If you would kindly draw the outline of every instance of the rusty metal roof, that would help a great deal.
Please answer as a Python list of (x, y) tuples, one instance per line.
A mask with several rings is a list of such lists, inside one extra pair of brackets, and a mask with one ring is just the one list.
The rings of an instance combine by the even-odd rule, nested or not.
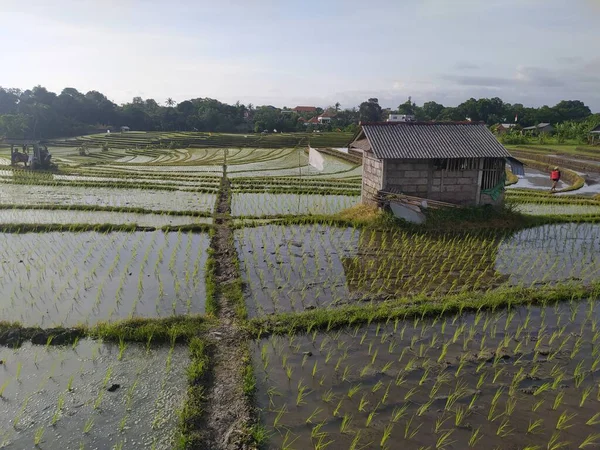
[(361, 126), (376, 157), (380, 159), (423, 159), (446, 158), (502, 158), (511, 156), (484, 124), (465, 122), (434, 123), (412, 122), (402, 122), (398, 123), (368, 123)]

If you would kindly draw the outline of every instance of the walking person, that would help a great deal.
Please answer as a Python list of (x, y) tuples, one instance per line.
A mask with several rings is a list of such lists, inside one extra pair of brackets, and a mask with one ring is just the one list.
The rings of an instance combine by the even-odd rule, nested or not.
[(559, 167), (554, 167), (554, 168), (551, 172), (551, 179), (553, 183), (552, 185), (551, 192), (556, 192), (556, 188), (558, 183), (559, 182), (561, 177), (561, 173), (559, 169)]

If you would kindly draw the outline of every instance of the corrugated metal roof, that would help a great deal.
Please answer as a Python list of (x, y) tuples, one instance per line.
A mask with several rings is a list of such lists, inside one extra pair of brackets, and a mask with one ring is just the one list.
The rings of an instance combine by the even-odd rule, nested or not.
[(487, 157), (496, 158), (511, 157), (509, 153), (497, 140), (485, 125), (472, 123), (426, 123), (408, 122), (406, 123), (388, 123), (366, 124), (362, 127), (376, 157), (383, 159), (422, 159), (445, 158), (480, 158)]

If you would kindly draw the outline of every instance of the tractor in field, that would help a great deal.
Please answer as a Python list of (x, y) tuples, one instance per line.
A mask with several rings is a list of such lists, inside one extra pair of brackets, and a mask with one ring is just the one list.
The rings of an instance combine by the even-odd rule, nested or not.
[(57, 166), (51, 160), (52, 156), (49, 152), (47, 146), (41, 145), (39, 141), (29, 140), (4, 139), (4, 143), (10, 145), (11, 149), (11, 165), (15, 166), (19, 163), (23, 163), (23, 166), (31, 170), (56, 170)]

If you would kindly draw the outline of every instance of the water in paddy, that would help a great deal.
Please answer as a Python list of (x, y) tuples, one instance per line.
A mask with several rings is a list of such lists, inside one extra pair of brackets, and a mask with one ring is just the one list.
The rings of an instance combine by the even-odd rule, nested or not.
[[(349, 327), (334, 331), (264, 338), (255, 342), (253, 357), (257, 386), (257, 399), (262, 422), (270, 433), (268, 449), (308, 449), (329, 443), (328, 448), (399, 448), (413, 450), (426, 448), (491, 449), (558, 448), (553, 446), (562, 442), (562, 448), (598, 448), (600, 425), (597, 379), (600, 367), (600, 309), (594, 300), (542, 308), (535, 307), (424, 320), (390, 321), (385, 324)], [(582, 447), (588, 438), (592, 444)]]
[(26, 325), (46, 327), (57, 325), (73, 326), (79, 323), (93, 324), (102, 321), (136, 317), (157, 317), (204, 312), (205, 304), (204, 268), (206, 263), (209, 240), (206, 234), (178, 233), (155, 232), (74, 233), (51, 233), (1, 234), (2, 246), (0, 250), (0, 318), (7, 321), (17, 321)]
[[(550, 178), (550, 174), (539, 170), (533, 169), (528, 167), (525, 172), (525, 176), (519, 177), (519, 181), (515, 184), (506, 187), (509, 189), (516, 188), (539, 189), (550, 190), (553, 183)], [(569, 186), (560, 180), (557, 186), (557, 190), (561, 190)]]
[(349, 228), (335, 228), (322, 225), (288, 226), (269, 225), (235, 231), (236, 242), (246, 287), (247, 306), (251, 316), (261, 316), (274, 313), (304, 310), (379, 299), (416, 296), (420, 294), (437, 295), (466, 290), (485, 290), (499, 286), (534, 285), (571, 281), (589, 283), (600, 278), (600, 226), (592, 224), (565, 224), (545, 226), (526, 230), (502, 239), (495, 235), (459, 236), (454, 235), (438, 236), (401, 232), (385, 233)]
[(204, 223), (212, 223), (212, 218), (190, 216), (147, 214), (96, 211), (25, 209), (0, 209), (0, 223), (5, 224), (113, 224), (117, 225), (126, 224), (133, 224), (139, 226), (155, 227), (189, 225)]
[(188, 192), (183, 191), (171, 192), (134, 189), (119, 189), (96, 187), (79, 187), (22, 185), (2, 184), (0, 191), (0, 204), (71, 205), (89, 205), (123, 207), (139, 207), (152, 210), (185, 211), (195, 211), (212, 212), (216, 198), (215, 194)]
[(87, 448), (106, 449), (118, 448), (129, 449), (170, 449), (174, 447), (174, 437), (178, 420), (177, 410), (184, 401), (186, 390), (185, 369), (189, 362), (187, 348), (169, 347), (150, 348), (129, 343), (121, 353), (118, 345), (86, 340), (82, 340), (74, 346), (45, 347), (28, 344), (16, 349), (0, 347), (0, 386), (5, 386), (0, 403), (0, 448), (15, 449), (34, 449), (37, 435), (40, 449), (54, 450)]
[(332, 195), (304, 194), (279, 194), (257, 193), (234, 193), (232, 197), (232, 216), (250, 216), (255, 217), (281, 215), (328, 215), (337, 213), (360, 203), (360, 196)]
[(596, 214), (600, 214), (600, 206), (569, 204), (548, 204), (526, 203), (515, 204), (516, 209), (520, 212), (532, 215), (575, 215)]

